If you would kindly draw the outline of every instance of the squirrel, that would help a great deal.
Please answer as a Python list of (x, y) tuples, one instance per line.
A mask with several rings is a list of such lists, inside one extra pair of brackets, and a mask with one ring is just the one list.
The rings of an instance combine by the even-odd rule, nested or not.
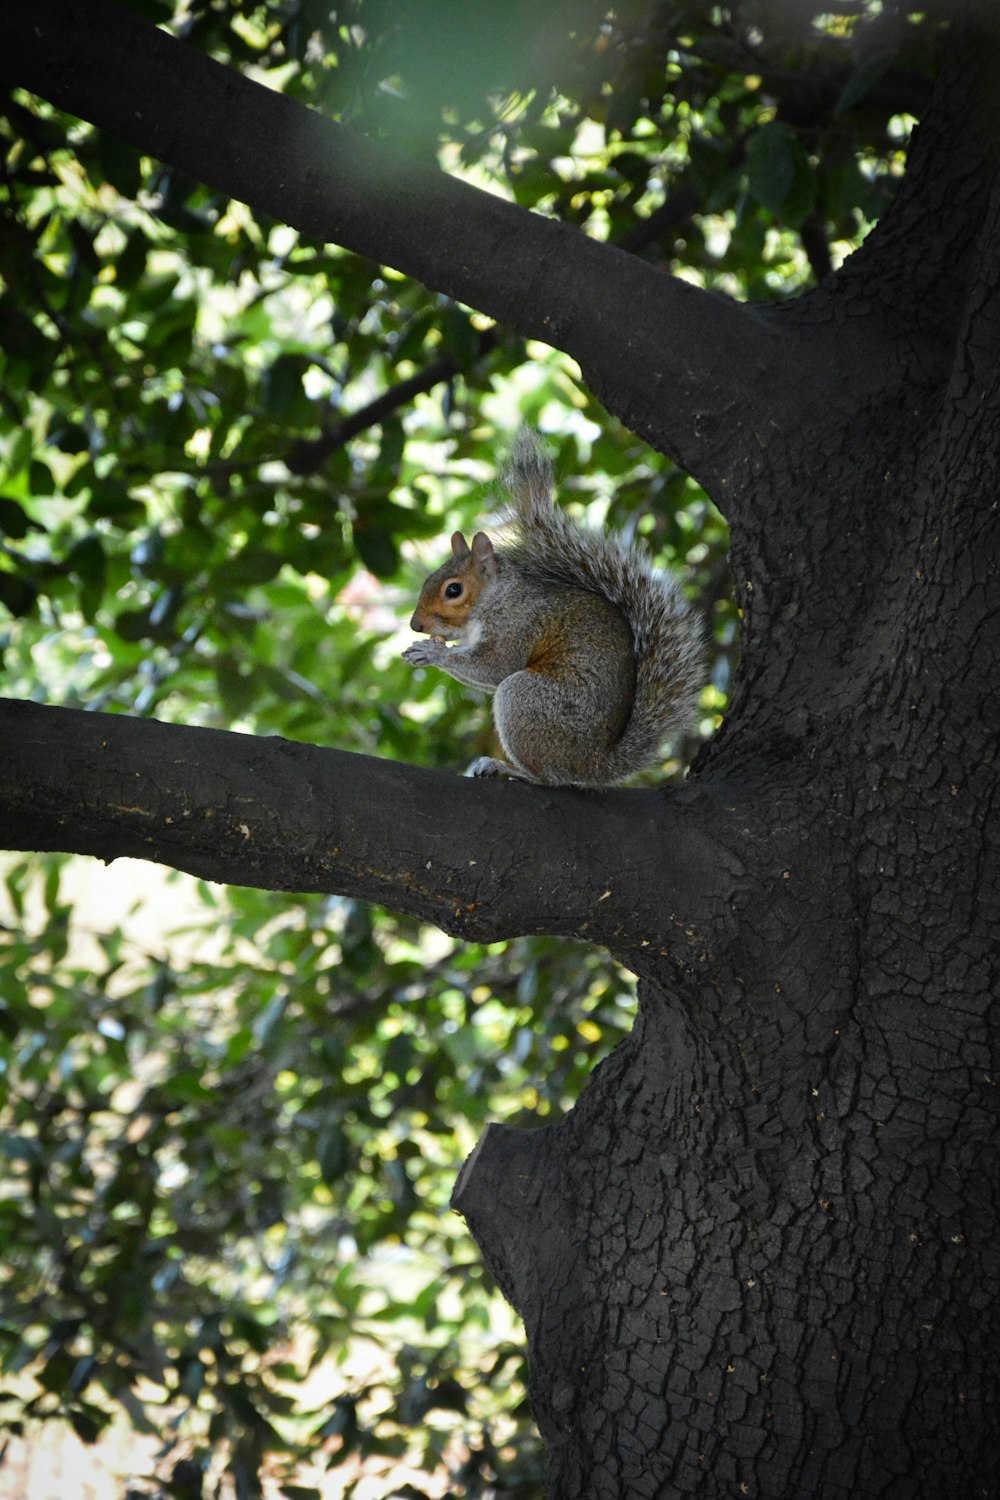
[(521, 429), (501, 478), (512, 500), (500, 515), (511, 539), (496, 546), (484, 532), (474, 533), (471, 548), (460, 531), (451, 537), (452, 558), (426, 578), (409, 626), (431, 638), (411, 645), (402, 655), (413, 666), (435, 665), (464, 684), (492, 692), (495, 727), (507, 761), (482, 756), (470, 767), (472, 776), (501, 776), (550, 785), (600, 785), (620, 781), (653, 762), (665, 737), (691, 722), (703, 676), (702, 635), (677, 584), (654, 568), (643, 553), (617, 535), (605, 535), (578, 526), (554, 504), (552, 465), (532, 431)]

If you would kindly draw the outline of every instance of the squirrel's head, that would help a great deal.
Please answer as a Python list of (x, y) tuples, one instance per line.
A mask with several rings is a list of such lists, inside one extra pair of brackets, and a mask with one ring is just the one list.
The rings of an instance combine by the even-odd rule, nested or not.
[(410, 628), (438, 639), (453, 641), (461, 635), (472, 612), (484, 589), (496, 574), (497, 560), (493, 545), (484, 532), (475, 533), (470, 547), (461, 532), (455, 532), (451, 538), (452, 558), (428, 577), (422, 587), (417, 607), (410, 621)]

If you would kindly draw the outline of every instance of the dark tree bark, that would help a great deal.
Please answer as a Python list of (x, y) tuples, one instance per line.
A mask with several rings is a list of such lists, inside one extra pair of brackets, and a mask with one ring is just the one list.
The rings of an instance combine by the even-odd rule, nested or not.
[[(72, 0), (7, 0), (16, 80), (292, 223), (388, 261), (575, 355), (606, 405), (701, 478), (729, 518), (746, 634), (739, 692), (726, 724), (682, 791), (588, 793), (472, 783), (330, 752), (11, 704), (0, 709), (0, 823), (13, 847), (139, 853), (219, 878), (361, 893), (481, 938), (516, 931), (586, 932), (642, 976), (639, 1022), (564, 1121), (532, 1132), (490, 1129), (462, 1174), (455, 1200), (529, 1331), (535, 1411), (549, 1447), (552, 1500), (697, 1495), (813, 1500), (996, 1495), (1000, 1491), (997, 1018), (1000, 597), (997, 514), (1000, 406), (1000, 208), (991, 67), (999, 37), (970, 26), (943, 69), (896, 207), (845, 267), (810, 295), (777, 311), (738, 306), (695, 291), (633, 259), (366, 145), (96, 0), (78, 37)], [(280, 797), (258, 801), (259, 778), (278, 776)]]
[[(718, 858), (694, 787), (653, 805), (630, 791), (597, 792), (574, 788), (536, 790), (517, 783), (479, 782), (387, 761), (303, 744), (0, 699), (0, 826), (4, 847), (150, 859), (210, 880), (275, 890), (342, 892), (392, 906), (470, 940), (490, 941), (525, 932), (577, 935), (631, 954), (630, 967), (639, 971), (656, 935), (660, 955), (663, 902), (686, 890), (685, 911), (706, 903), (716, 883)], [(670, 941), (693, 954), (703, 941), (698, 934), (678, 931)], [(633, 852), (627, 870), (616, 852), (625, 845)]]

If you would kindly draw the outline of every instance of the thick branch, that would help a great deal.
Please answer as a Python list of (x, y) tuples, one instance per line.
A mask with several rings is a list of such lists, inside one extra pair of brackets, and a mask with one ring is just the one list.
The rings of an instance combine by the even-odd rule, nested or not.
[[(326, 460), (355, 436), (441, 383), (452, 380), (465, 368), (454, 354), (444, 354), (433, 360), (413, 375), (398, 382), (361, 408), (345, 415), (325, 429), (317, 438), (301, 440), (295, 444), (286, 458), (289, 468), (298, 475), (316, 473)], [(691, 184), (682, 182), (652, 214), (636, 220), (629, 229), (614, 242), (620, 248), (639, 253), (651, 244), (676, 232), (691, 216), (698, 204), (697, 193)], [(492, 327), (479, 334), (471, 368), (475, 367), (495, 349), (500, 341), (497, 329)]]
[[(748, 421), (747, 390), (768, 390), (770, 408), (785, 421), (801, 422), (808, 385), (784, 341), (750, 308), (704, 293), (629, 255), (394, 152), (241, 75), (105, 0), (8, 0), (4, 10), (5, 73), (14, 81), (217, 189), (324, 241), (332, 241), (386, 263), (489, 314), (513, 329), (561, 348), (575, 356), (596, 393), (628, 424), (709, 484), (729, 473), (733, 432)], [(829, 402), (829, 392), (816, 389), (819, 410)]]
[[(384, 760), (285, 741), (0, 699), (0, 847), (148, 859), (212, 880), (276, 890), (333, 892), (376, 901), (471, 939), (490, 940), (522, 933), (577, 934), (605, 944), (640, 969), (644, 956), (661, 962), (669, 944), (683, 964), (694, 962), (707, 943), (698, 925), (719, 899), (708, 894), (718, 881), (714, 855), (693, 795), (535, 788), (516, 783), (474, 781)], [(627, 870), (616, 851), (629, 849)]]

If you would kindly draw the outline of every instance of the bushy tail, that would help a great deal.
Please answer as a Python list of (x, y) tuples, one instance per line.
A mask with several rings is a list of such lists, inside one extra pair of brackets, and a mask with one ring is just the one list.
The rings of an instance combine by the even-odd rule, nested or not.
[(618, 743), (610, 750), (607, 781), (620, 780), (653, 762), (666, 738), (689, 725), (695, 715), (699, 690), (704, 680), (704, 652), (702, 634), (677, 583), (653, 567), (645, 553), (616, 534), (604, 534), (576, 524), (554, 504), (552, 465), (533, 432), (522, 427), (501, 477), (513, 503), (502, 513), (511, 530), (502, 550), (519, 566), (544, 581), (590, 589), (617, 605), (632, 629), (636, 659), (636, 695), (632, 714)]

